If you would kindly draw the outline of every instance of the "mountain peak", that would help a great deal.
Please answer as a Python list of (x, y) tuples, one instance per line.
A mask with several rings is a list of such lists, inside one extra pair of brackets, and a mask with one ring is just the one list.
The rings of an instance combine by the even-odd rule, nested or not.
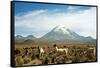
[(65, 29), (67, 28), (63, 25), (59, 25), (54, 28), (60, 28), (58, 29), (62, 28), (66, 28)]
[(22, 38), (24, 36), (18, 35), (17, 34), (16, 38)]
[(32, 39), (30, 40), (37, 38), (32, 35), (29, 35), (25, 38), (28, 39)]
[(32, 35), (28, 35), (27, 37), (34, 38), (36, 38)]
[(53, 31), (58, 33), (69, 34), (70, 32), (68, 31), (71, 31), (64, 26), (60, 25), (56, 26), (53, 30)]

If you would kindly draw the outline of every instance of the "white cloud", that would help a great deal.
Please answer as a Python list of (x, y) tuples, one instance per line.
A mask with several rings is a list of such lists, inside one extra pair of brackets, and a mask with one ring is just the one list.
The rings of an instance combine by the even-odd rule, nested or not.
[(37, 36), (35, 37), (40, 37), (42, 36), (51, 30), (56, 26), (60, 24), (65, 26), (70, 29), (83, 36), (91, 36), (95, 38), (96, 38), (96, 8), (92, 8), (84, 11), (81, 11), (77, 13), (72, 13), (68, 12), (70, 13), (62, 12), (53, 12), (53, 11), (51, 12), (47, 10), (40, 10), (34, 11), (27, 13), (24, 15), (15, 16), (15, 20), (16, 34), (19, 33), (16, 31), (21, 31), (16, 29), (23, 29), (23, 27), (27, 29), (26, 31), (31, 30), (29, 31), (33, 32), (33, 35)]

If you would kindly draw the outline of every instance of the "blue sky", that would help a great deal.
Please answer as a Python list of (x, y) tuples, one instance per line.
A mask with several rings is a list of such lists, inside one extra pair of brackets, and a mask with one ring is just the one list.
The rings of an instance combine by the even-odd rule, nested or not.
[[(21, 35), (25, 36), (31, 34), (37, 37), (40, 37), (44, 35), (54, 28), (55, 27), (59, 25), (63, 25), (79, 34), (83, 36), (91, 36), (95, 38), (96, 36), (96, 9), (95, 7), (81, 6), (64, 5), (50, 4), (34, 3), (19, 2), (15, 2), (15, 34), (17, 35)], [(80, 26), (81, 25), (83, 26)]]
[(86, 6), (88, 7), (84, 6), (76, 6), (68, 5), (64, 5), (50, 4), (37, 3), (33, 3), (21, 2), (16, 2), (15, 5), (15, 12), (16, 16), (18, 14), (22, 14), (32, 11), (37, 10), (41, 10), (41, 9), (43, 10), (47, 10), (51, 11), (57, 9), (61, 10), (62, 11), (68, 12), (70, 10), (66, 8), (72, 7), (77, 8), (72, 11), (80, 11), (90, 9), (91, 7)]

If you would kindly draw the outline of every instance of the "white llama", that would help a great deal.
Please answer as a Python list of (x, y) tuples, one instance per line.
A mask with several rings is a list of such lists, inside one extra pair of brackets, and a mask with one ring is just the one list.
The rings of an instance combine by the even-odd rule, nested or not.
[(65, 50), (66, 56), (68, 52), (68, 48), (58, 48), (56, 45), (56, 50), (60, 52), (64, 52)]
[(44, 53), (44, 49), (42, 48), (40, 48), (40, 55), (41, 57)]

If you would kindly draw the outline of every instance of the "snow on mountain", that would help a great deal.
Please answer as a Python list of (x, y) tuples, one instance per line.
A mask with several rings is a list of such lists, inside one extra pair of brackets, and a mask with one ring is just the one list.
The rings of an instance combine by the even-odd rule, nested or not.
[[(65, 39), (74, 39), (75, 38), (75, 35), (77, 35), (77, 34), (75, 34), (75, 33), (68, 29), (65, 26), (57, 26), (51, 30), (52, 30), (42, 37), (42, 38), (44, 38), (44, 39), (55, 39), (55, 40), (63, 40), (64, 39), (65, 40)], [(74, 35), (75, 34), (75, 35)]]
[(52, 30), (55, 32), (66, 34), (69, 34), (68, 28), (67, 30), (65, 26), (59, 26), (61, 25), (57, 26)]

